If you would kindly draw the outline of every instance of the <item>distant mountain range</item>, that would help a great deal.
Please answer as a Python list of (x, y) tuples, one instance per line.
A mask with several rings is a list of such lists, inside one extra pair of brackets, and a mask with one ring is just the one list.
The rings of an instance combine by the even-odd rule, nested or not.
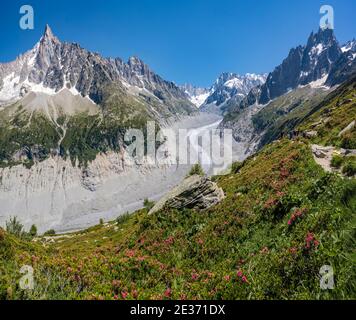
[(205, 112), (224, 113), (233, 111), (237, 108), (250, 106), (256, 103), (261, 104), (266, 104), (270, 101), (281, 96), (290, 91), (298, 87), (310, 84), (314, 86), (326, 86), (331, 87), (341, 83), (348, 79), (350, 75), (356, 72), (355, 55), (356, 57), (356, 41), (352, 40), (341, 46), (336, 39), (333, 30), (329, 29), (320, 29), (317, 33), (312, 32), (309, 37), (306, 45), (291, 49), (288, 55), (279, 66), (277, 66), (270, 74), (254, 74), (248, 73), (242, 76), (235, 73), (222, 73), (210, 88), (198, 88), (189, 84), (181, 86), (181, 89), (188, 95), (191, 102)]
[(234, 97), (237, 99), (242, 100), (250, 91), (253, 88), (264, 83), (266, 79), (266, 75), (261, 75), (248, 73), (242, 76), (235, 73), (228, 73), (226, 72), (221, 74), (210, 88), (198, 88), (188, 84), (181, 86), (182, 89), (188, 94), (190, 101), (198, 107), (201, 111), (219, 113), (223, 113), (225, 103), (230, 99)]

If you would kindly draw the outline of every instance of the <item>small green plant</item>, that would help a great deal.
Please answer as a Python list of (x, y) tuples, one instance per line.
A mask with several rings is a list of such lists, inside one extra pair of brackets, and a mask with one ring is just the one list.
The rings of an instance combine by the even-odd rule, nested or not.
[(355, 175), (356, 175), (356, 158), (354, 157), (348, 157), (345, 161), (345, 163), (342, 170), (343, 173), (348, 176), (351, 177)]
[(155, 204), (154, 202), (149, 200), (150, 199), (145, 198), (143, 204), (144, 208), (146, 208), (149, 212), (152, 209)]
[(334, 155), (333, 156), (331, 162), (331, 166), (335, 168), (340, 168), (343, 162), (343, 157), (337, 154), (336, 154)]
[(342, 136), (341, 147), (347, 149), (355, 149), (356, 147), (355, 130), (352, 132), (348, 132), (346, 133)]
[(30, 234), (31, 238), (33, 238), (37, 236), (37, 227), (34, 225), (32, 225), (29, 231), (29, 236)]
[(102, 225), (104, 224), (104, 220), (101, 218), (100, 217), (99, 224)]
[(116, 219), (116, 223), (119, 224), (121, 224), (127, 221), (127, 219), (128, 221), (130, 216), (129, 212), (124, 213), (126, 214), (121, 215)]
[(203, 176), (205, 175), (204, 171), (200, 164), (201, 163), (196, 163), (198, 164), (194, 164), (190, 170), (188, 174), (188, 176), (196, 175)]
[(47, 231), (44, 233), (44, 236), (54, 236), (56, 233), (54, 229), (51, 229)]
[(24, 236), (24, 233), (23, 226), (17, 218), (16, 216), (11, 218), (10, 219), (10, 220), (6, 222), (6, 231), (11, 234), (15, 236), (20, 238)]
[(243, 162), (235, 161), (237, 162), (233, 162), (231, 166), (231, 172), (235, 174), (237, 174), (243, 166), (244, 164)]

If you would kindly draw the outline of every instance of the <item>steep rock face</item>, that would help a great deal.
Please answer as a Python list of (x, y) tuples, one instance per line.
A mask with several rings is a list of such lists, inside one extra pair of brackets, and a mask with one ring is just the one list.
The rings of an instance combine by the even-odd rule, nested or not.
[(332, 86), (340, 84), (345, 81), (353, 75), (356, 74), (356, 59), (355, 61), (356, 53), (356, 40), (352, 40), (345, 44), (341, 49), (342, 53), (338, 60), (334, 64), (331, 69), (327, 80), (325, 84), (329, 86)]
[(163, 209), (165, 207), (179, 209), (185, 208), (196, 209), (206, 209), (220, 202), (224, 197), (224, 193), (222, 189), (218, 187), (216, 183), (211, 181), (208, 177), (202, 177), (198, 175), (193, 175), (183, 180), (179, 185), (169, 192), (161, 199), (156, 204), (150, 211), (149, 214), (152, 214)]
[[(238, 161), (244, 160), (249, 156), (256, 152), (258, 149), (262, 134), (259, 133), (255, 130), (252, 119), (257, 113), (263, 109), (264, 105), (251, 105), (250, 107), (246, 108), (236, 111), (231, 118), (225, 117), (219, 126), (219, 130), (227, 129), (231, 129), (234, 141), (233, 145), (234, 153), (239, 155)], [(228, 114), (232, 116), (232, 113)]]
[[(111, 153), (107, 155), (100, 155), (85, 169), (74, 167), (70, 161), (57, 157), (53, 157), (39, 163), (28, 169), (21, 165), (0, 169), (0, 199), (1, 203), (0, 214), (0, 224), (4, 225), (10, 214), (16, 215), (26, 226), (34, 222), (42, 232), (46, 228), (55, 228), (59, 225), (65, 225), (70, 219), (82, 214), (88, 213), (92, 210), (89, 205), (96, 197), (99, 201), (100, 195), (92, 191), (100, 191), (100, 187), (109, 180), (122, 175), (134, 166), (133, 160), (122, 154)], [(95, 211), (100, 208), (104, 209), (103, 204), (98, 201)], [(78, 203), (78, 199), (83, 200)]]
[(0, 169), (0, 226), (4, 226), (11, 216), (15, 216), (28, 228), (35, 223), (40, 233), (53, 228), (57, 231), (65, 231), (85, 228), (97, 224), (100, 219), (111, 220), (126, 212), (131, 212), (142, 207), (143, 199), (148, 198), (155, 200), (167, 190), (176, 185), (188, 169), (169, 165), (158, 166), (146, 163), (138, 163), (124, 153), (111, 152), (106, 154), (101, 154), (85, 168), (72, 165), (71, 161), (55, 156), (36, 164), (29, 169), (21, 165)]
[(303, 48), (300, 46), (296, 48), (291, 50), (288, 56), (273, 72), (268, 75), (266, 82), (261, 88), (261, 92), (259, 100), (259, 103), (264, 104), (268, 102), (268, 101), (285, 93), (290, 89), (295, 88), (298, 84), (300, 77), (301, 72), (300, 67), (302, 62), (303, 56)]
[(320, 30), (315, 34), (312, 32), (305, 46), (299, 46), (291, 50), (288, 56), (273, 72), (269, 74), (265, 84), (262, 86), (259, 101), (260, 104), (265, 104), (269, 101), (284, 94), (300, 85), (305, 85), (322, 78), (326, 76), (330, 73), (332, 66), (340, 57), (342, 53), (341, 49), (334, 35), (333, 30), (329, 29)]

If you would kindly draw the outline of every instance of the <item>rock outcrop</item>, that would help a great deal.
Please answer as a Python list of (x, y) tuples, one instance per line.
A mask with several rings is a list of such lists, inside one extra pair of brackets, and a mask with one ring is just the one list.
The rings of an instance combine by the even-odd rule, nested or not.
[(154, 207), (150, 210), (149, 214), (155, 213), (161, 210), (165, 207), (179, 209), (184, 208), (197, 209), (199, 210), (206, 209), (215, 205), (221, 201), (225, 196), (223, 190), (214, 182), (210, 178), (197, 175), (193, 175), (184, 179), (182, 183), (166, 194), (163, 198), (158, 201)]
[(348, 149), (344, 149), (342, 148), (338, 149), (332, 146), (322, 146), (313, 144), (312, 147), (311, 145), (313, 155), (315, 162), (321, 166), (326, 172), (341, 172), (340, 168), (336, 168), (332, 167), (331, 162), (334, 155), (339, 155), (344, 157), (355, 156), (356, 154), (356, 150)]

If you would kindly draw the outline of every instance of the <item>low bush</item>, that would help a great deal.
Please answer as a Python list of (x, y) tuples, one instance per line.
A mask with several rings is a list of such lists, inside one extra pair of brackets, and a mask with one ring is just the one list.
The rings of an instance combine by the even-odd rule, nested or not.
[(342, 171), (344, 174), (350, 177), (356, 175), (356, 158), (354, 157), (350, 157), (346, 158)]
[(343, 157), (339, 155), (335, 154), (337, 155), (333, 155), (331, 162), (331, 166), (335, 168), (340, 168), (343, 162)]
[(147, 199), (144, 199), (143, 205), (145, 209), (146, 207), (147, 211), (150, 211), (153, 207), (155, 204), (154, 202), (149, 200), (150, 199), (145, 198)]
[(49, 230), (44, 233), (44, 236), (52, 236), (56, 235), (56, 233), (54, 229), (51, 229)]
[(201, 163), (196, 163), (198, 164), (193, 165), (188, 174), (188, 176), (196, 175), (203, 176), (205, 175), (204, 171), (200, 164)]

